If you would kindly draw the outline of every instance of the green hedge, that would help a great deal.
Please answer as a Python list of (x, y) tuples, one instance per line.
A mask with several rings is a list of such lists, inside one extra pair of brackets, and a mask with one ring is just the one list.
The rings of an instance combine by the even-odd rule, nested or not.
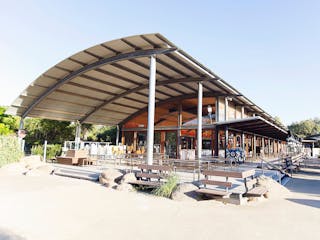
[(1, 167), (6, 164), (19, 161), (23, 156), (23, 152), (21, 150), (20, 146), (18, 142), (18, 138), (15, 136), (0, 136), (0, 167)]
[[(56, 157), (57, 156), (61, 155), (62, 148), (61, 145), (57, 144), (48, 144), (47, 147), (46, 155), (46, 159), (51, 159)], [(38, 155), (43, 156), (44, 152), (44, 146), (42, 145), (33, 145), (31, 149), (31, 154), (34, 155)]]

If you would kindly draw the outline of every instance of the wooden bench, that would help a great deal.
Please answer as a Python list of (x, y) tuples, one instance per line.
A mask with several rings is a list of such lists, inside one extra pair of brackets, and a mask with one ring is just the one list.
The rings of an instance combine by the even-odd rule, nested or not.
[(133, 185), (142, 186), (146, 188), (155, 188), (166, 182), (166, 180), (171, 172), (172, 172), (172, 168), (169, 166), (155, 165), (139, 164), (138, 167), (140, 171), (136, 173), (136, 176), (137, 180), (128, 182)]
[[(201, 172), (205, 175), (205, 179), (200, 181), (204, 187), (200, 187), (196, 192), (202, 194), (222, 197), (224, 198), (228, 197), (233, 193), (228, 190), (234, 185), (229, 180), (229, 178), (236, 178), (243, 179), (244, 186), (245, 190), (244, 195), (247, 196), (261, 196), (267, 192), (266, 188), (257, 186), (257, 178), (254, 178), (255, 171), (254, 169), (238, 171), (230, 170), (221, 170), (215, 169), (217, 170), (204, 170)], [(210, 179), (210, 177), (225, 177), (225, 181), (220, 181)], [(213, 186), (215, 189), (207, 188), (207, 185)]]

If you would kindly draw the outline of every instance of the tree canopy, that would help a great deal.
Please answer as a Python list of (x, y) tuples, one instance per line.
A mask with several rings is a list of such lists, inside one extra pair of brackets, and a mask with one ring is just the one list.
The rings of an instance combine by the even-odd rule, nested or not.
[(6, 108), (7, 107), (0, 106), (0, 135), (6, 135), (13, 134), (17, 131), (19, 123), (19, 117), (17, 117), (5, 114)]
[(316, 119), (312, 119), (304, 120), (299, 122), (295, 122), (288, 126), (289, 130), (295, 134), (302, 138), (306, 137), (310, 135), (319, 134), (320, 132), (320, 119), (318, 118), (314, 118)]

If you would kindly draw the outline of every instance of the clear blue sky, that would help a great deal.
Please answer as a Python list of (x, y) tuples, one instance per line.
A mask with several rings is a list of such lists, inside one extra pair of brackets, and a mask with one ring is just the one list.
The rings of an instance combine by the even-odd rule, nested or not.
[(30, 1), (0, 0), (0, 57), (1, 75), (0, 105), (9, 105), (36, 77), (61, 60), (79, 51), (99, 43), (121, 37), (137, 34), (159, 32), (213, 71), (240, 91), (273, 116), (279, 116), (285, 124), (304, 119), (319, 117), (320, 69), (320, 1), (269, 0), (263, 1), (216, 1), (212, 0), (192, 1), (183, 0), (179, 1), (110, 1)]

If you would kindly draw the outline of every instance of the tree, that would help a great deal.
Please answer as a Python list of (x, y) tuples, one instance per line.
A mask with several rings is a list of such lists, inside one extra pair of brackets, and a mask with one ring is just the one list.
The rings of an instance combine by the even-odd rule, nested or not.
[(299, 122), (295, 122), (288, 126), (289, 130), (300, 137), (303, 138), (310, 135), (318, 134), (320, 131), (320, 119), (316, 118), (315, 119), (311, 119), (305, 120)]
[(32, 118), (27, 118), (25, 121), (25, 127), (28, 132), (27, 136), (25, 138), (27, 147), (31, 147), (33, 145), (43, 144), (44, 140), (47, 140), (51, 144), (61, 144), (65, 141), (70, 140), (74, 140), (75, 136), (75, 125), (69, 122), (65, 121), (60, 121), (44, 119)]
[(17, 117), (5, 114), (6, 108), (7, 107), (4, 107), (0, 106), (0, 135), (4, 135), (13, 134), (17, 131), (19, 123), (19, 117)]
[(117, 128), (113, 126), (103, 126), (99, 131), (97, 135), (97, 140), (100, 141), (112, 142), (112, 144), (116, 144), (116, 140)]

